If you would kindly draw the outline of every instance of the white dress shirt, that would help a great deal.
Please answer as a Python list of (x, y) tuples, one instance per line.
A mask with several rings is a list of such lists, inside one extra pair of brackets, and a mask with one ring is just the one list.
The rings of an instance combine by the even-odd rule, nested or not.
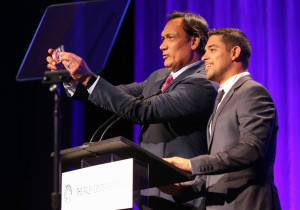
[[(219, 106), (229, 91), (235, 83), (237, 81), (242, 77), (247, 75), (251, 75), (250, 74), (249, 72), (243, 72), (238, 74), (237, 74), (231, 77), (223, 83), (220, 87), (218, 91), (219, 93), (222, 90), (224, 90), (224, 94), (216, 109), (217, 110)], [(209, 132), (211, 136), (211, 122), (209, 126)]]

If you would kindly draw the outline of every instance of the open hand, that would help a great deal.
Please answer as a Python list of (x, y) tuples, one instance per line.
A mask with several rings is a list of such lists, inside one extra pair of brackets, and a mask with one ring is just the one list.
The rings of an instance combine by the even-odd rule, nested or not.
[(170, 158), (162, 158), (166, 161), (181, 169), (186, 171), (191, 172), (191, 168), (190, 164), (189, 159), (187, 159), (179, 157), (172, 157)]

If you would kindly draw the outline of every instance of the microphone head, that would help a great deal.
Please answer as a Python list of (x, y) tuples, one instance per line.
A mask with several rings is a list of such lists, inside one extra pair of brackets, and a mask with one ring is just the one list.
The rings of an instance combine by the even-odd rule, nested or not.
[(135, 99), (140, 100), (141, 100), (145, 97), (143, 96), (145, 95), (141, 94)]
[(161, 89), (156, 90), (153, 94), (154, 95), (158, 95), (162, 93)]

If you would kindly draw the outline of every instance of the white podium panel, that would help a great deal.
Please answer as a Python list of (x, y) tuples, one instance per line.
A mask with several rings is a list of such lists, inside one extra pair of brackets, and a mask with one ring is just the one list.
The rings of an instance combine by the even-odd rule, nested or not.
[(80, 169), (68, 172), (62, 173), (62, 210), (108, 210), (132, 208), (133, 202), (133, 158), (130, 159), (122, 160), (103, 164)]

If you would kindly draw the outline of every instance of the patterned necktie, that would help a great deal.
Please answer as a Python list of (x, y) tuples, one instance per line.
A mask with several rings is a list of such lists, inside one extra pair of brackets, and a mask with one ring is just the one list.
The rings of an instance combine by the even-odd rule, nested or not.
[(222, 90), (218, 92), (215, 102), (214, 107), (212, 114), (211, 120), (212, 118), (211, 122), (212, 121), (216, 112), (218, 105), (222, 99), (222, 98), (224, 94), (225, 93), (223, 89)]
[(215, 113), (218, 106), (218, 105), (222, 99), (224, 94), (225, 93), (223, 89), (222, 90), (218, 92), (215, 102), (214, 107), (213, 113)]
[(172, 74), (170, 74), (163, 85), (161, 89), (162, 92), (169, 84), (170, 84), (173, 79), (173, 78)]

